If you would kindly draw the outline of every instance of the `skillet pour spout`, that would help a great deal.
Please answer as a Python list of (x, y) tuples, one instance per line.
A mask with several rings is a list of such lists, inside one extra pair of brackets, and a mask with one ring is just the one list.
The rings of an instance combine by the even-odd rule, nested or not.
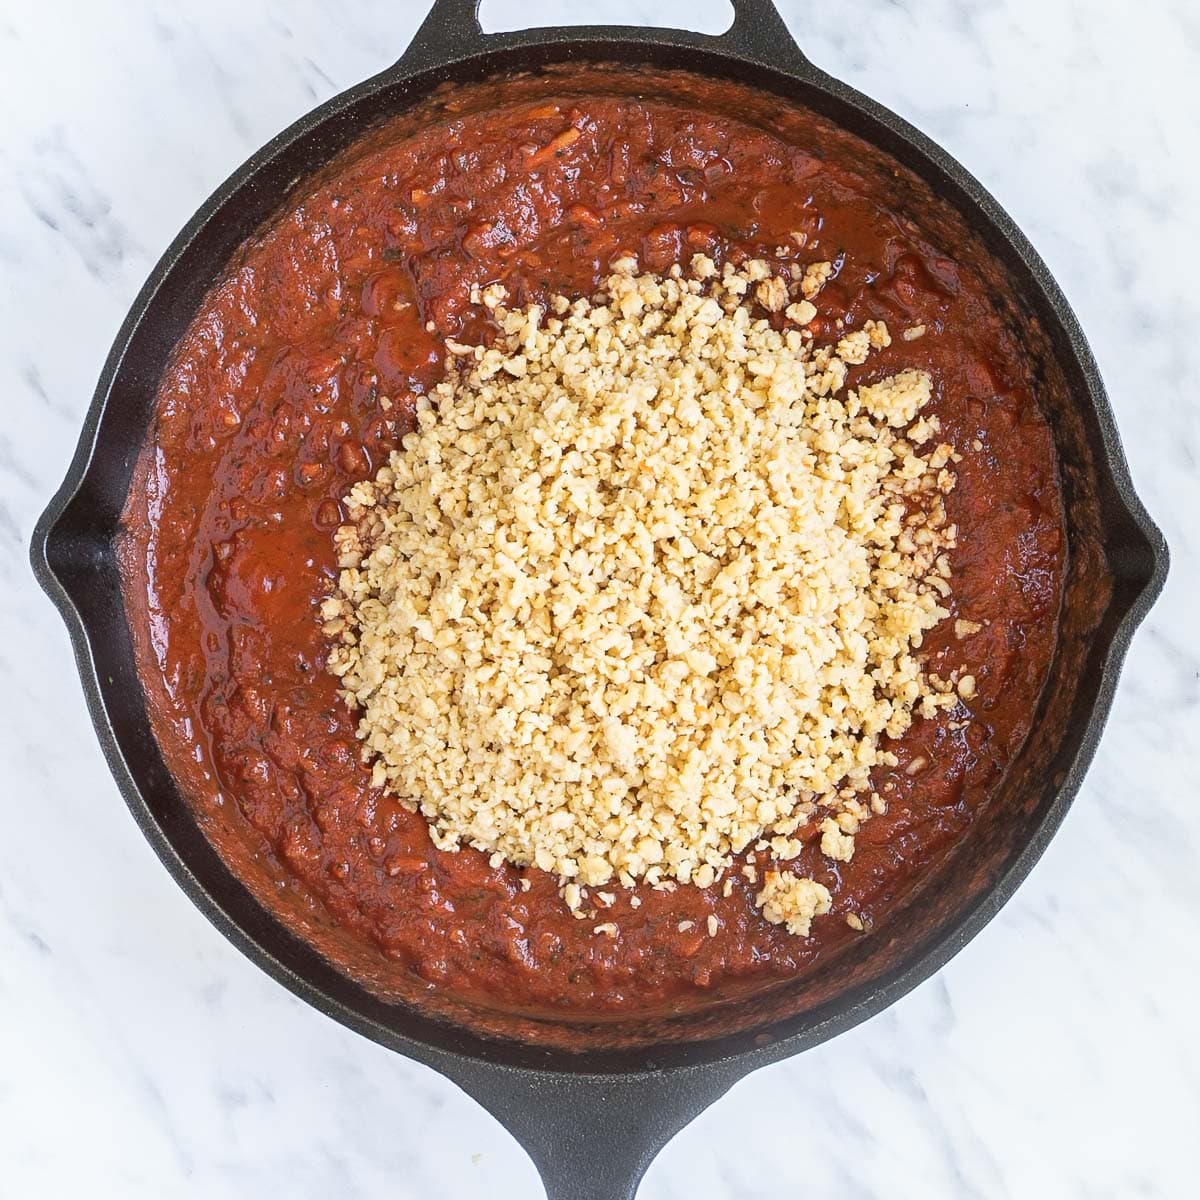
[[(437, 0), (404, 56), (392, 67), (305, 116), (259, 151), (213, 194), (167, 250), (126, 317), (103, 371), (68, 476), (36, 526), (31, 553), (34, 570), (68, 626), (93, 720), (116, 781), (138, 824), (180, 887), (239, 949), (297, 995), (347, 1026), (448, 1076), (495, 1115), (532, 1155), (553, 1200), (626, 1200), (668, 1139), (749, 1071), (819, 1043), (878, 1012), (935, 972), (994, 916), (1041, 855), (1076, 793), (1102, 731), (1131, 634), (1160, 592), (1167, 570), (1167, 547), (1133, 490), (1102, 381), (1079, 324), (1045, 265), (994, 199), (963, 168), (912, 126), (809, 64), (769, 0), (735, 0), (735, 21), (720, 37), (673, 30), (582, 27), (484, 35), (474, 0)], [(463, 1009), (438, 1013), (380, 994), (343, 973), (277, 919), (213, 848), (159, 750), (137, 669), (120, 579), (121, 517), (138, 454), (151, 428), (156, 389), (173, 348), (237, 247), (273, 214), (294, 183), (318, 170), (370, 126), (409, 109), (438, 87), (567, 64), (613, 63), (679, 71), (820, 114), (910, 170), (943, 223), (985, 254), (1041, 378), (1040, 396), (1062, 466), (1069, 569), (1056, 661), (1027, 742), (976, 828), (880, 932), (799, 984), (681, 1018), (597, 1026), (488, 1020)]]

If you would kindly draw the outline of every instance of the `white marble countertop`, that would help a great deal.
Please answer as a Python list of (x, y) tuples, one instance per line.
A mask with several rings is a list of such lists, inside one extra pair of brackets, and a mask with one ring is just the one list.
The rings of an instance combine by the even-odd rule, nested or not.
[[(209, 191), (249, 153), (304, 110), (388, 64), (406, 43), (426, 5), (408, 0), (219, 0), (179, 4), (158, 0), (49, 0), (0, 8), (0, 592), (0, 1196), (238, 1199), (255, 1197), (528, 1198), (539, 1194), (533, 1165), (490, 1117), (443, 1079), (351, 1033), (303, 1005), (232, 949), (172, 883), (126, 813), (92, 735), (62, 623), (33, 583), (25, 557), (33, 521), (61, 479), (111, 337), (157, 255)], [(780, 7), (813, 60), (907, 116), (953, 152), (992, 189), (1048, 260), (1088, 331), (1113, 397), (1136, 483), (1175, 552), (1168, 590), (1134, 643), (1105, 740), (1067, 823), (1015, 900), (951, 965), (885, 1014), (820, 1048), (751, 1076), (673, 1141), (647, 1175), (642, 1200), (779, 1195), (878, 1198), (1173, 1198), (1194, 1195), (1200, 1090), (1196, 997), (1200, 990), (1200, 796), (1188, 754), (1200, 752), (1200, 658), (1193, 632), (1200, 578), (1200, 397), (1198, 92), (1200, 20), (1192, 0), (1144, 0), (1132, 17), (1124, 0), (786, 0)], [(492, 28), (586, 18), (722, 26), (724, 0), (488, 0)]]

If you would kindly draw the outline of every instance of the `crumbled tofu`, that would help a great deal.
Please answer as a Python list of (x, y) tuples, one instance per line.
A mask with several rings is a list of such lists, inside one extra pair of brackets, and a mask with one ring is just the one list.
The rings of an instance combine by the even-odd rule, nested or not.
[(970, 674), (965, 674), (958, 680), (957, 690), (960, 697), (964, 699), (972, 699), (976, 694), (976, 680), (974, 676)]
[(845, 918), (847, 926), (861, 933), (864, 929), (864, 925), (861, 919), (857, 914), (851, 913), (847, 913)]
[(910, 426), (907, 432), (907, 439), (916, 445), (920, 445), (930, 440), (938, 430), (938, 423), (936, 418), (921, 417)]
[[(912, 422), (922, 407), (930, 401), (932, 393), (930, 377), (925, 373), (911, 370), (906, 370), (876, 384), (861, 387), (858, 392), (858, 399), (864, 409), (874, 418), (885, 421), (892, 427), (900, 427)], [(919, 466), (912, 468), (917, 477), (929, 469), (925, 460), (918, 460)]]
[(801, 293), (805, 300), (813, 300), (833, 274), (833, 264), (827, 260), (810, 264), (806, 269), (801, 282)]
[[(444, 380), (417, 403), (417, 426), (372, 481), (357, 484), (344, 499), (350, 522), (337, 531), (338, 593), (320, 609), (332, 647), (327, 663), (359, 717), (358, 733), (375, 780), (425, 817), (437, 847), (472, 845), (493, 858), (556, 874), (567, 906), (582, 917), (588, 888), (641, 880), (663, 891), (685, 883), (707, 888), (753, 842), (789, 858), (802, 844), (791, 834), (822, 804), (833, 813), (821, 826), (824, 852), (848, 862), (873, 767), (891, 760), (880, 739), (902, 735), (915, 713), (940, 701), (914, 656), (924, 633), (946, 617), (947, 580), (934, 560), (955, 542), (939, 494), (954, 482), (947, 463), (922, 455), (902, 433), (933, 395), (929, 376), (912, 370), (845, 392), (846, 369), (891, 341), (882, 323), (869, 323), (831, 348), (752, 316), (747, 296), (781, 312), (787, 285), (761, 260), (721, 270), (698, 254), (690, 277), (639, 275), (632, 255), (617, 259), (599, 297), (511, 311), (499, 284), (479, 292), (499, 330), (490, 346), (455, 345)], [(797, 888), (809, 899), (772, 920), (802, 929), (821, 908), (821, 885), (775, 874), (762, 891), (782, 914)], [(833, 273), (831, 263), (810, 264), (801, 282), (806, 301), (787, 306), (789, 320), (816, 317), (810, 299)], [(747, 593), (763, 601), (751, 618), (741, 605)]]
[(783, 279), (777, 276), (773, 276), (758, 283), (755, 289), (755, 294), (758, 301), (767, 311), (776, 312), (782, 311), (788, 304), (788, 288)]
[(929, 467), (935, 469), (939, 469), (949, 462), (954, 449), (948, 444), (943, 443), (938, 445), (928, 459)]
[(607, 922), (595, 926), (593, 932), (598, 935), (606, 935), (610, 937), (616, 937), (618, 933), (618, 927), (615, 923)]
[(903, 330), (901, 335), (903, 340), (907, 342), (911, 342), (920, 339), (926, 332), (926, 326), (923, 324), (916, 324)]
[(962, 640), (974, 634), (979, 632), (983, 629), (983, 625), (977, 622), (965, 619), (959, 618), (954, 621), (954, 632), (957, 639)]
[(854, 837), (842, 831), (837, 821), (832, 818), (827, 818), (819, 825), (822, 835), (820, 844), (822, 853), (833, 860), (844, 862), (850, 862), (853, 856), (855, 846)]
[(795, 858), (802, 852), (804, 844), (800, 839), (780, 835), (771, 839), (768, 845), (774, 858), (779, 861), (787, 861)]
[(803, 878), (790, 874), (772, 871), (767, 873), (762, 890), (755, 899), (767, 921), (776, 924), (784, 924), (790, 933), (803, 937), (810, 933), (812, 918), (830, 912), (832, 896), (825, 886), (810, 878)]
[(864, 323), (863, 330), (867, 333), (872, 349), (879, 350), (885, 349), (893, 343), (887, 326), (884, 321), (868, 320)]
[(870, 336), (866, 330), (857, 330), (843, 336), (837, 345), (837, 354), (840, 359), (847, 364), (858, 365), (866, 362), (872, 348)]
[(803, 300), (786, 307), (785, 312), (786, 317), (797, 325), (802, 326), (807, 325), (814, 320), (817, 314), (816, 307), (809, 301)]

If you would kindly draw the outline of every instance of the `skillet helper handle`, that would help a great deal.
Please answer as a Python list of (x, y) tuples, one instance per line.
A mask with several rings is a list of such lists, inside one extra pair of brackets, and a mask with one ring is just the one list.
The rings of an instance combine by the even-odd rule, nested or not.
[(606, 1076), (541, 1072), (477, 1065), (447, 1073), (513, 1134), (534, 1162), (550, 1200), (633, 1200), (644, 1174), (659, 1151), (681, 1129), (728, 1090), (748, 1068), (717, 1064), (664, 1073)]
[(733, 24), (725, 33), (713, 39), (721, 46), (745, 58), (770, 66), (793, 70), (810, 65), (772, 0), (731, 0), (735, 13)]
[(434, 0), (432, 6), (397, 65), (409, 69), (419, 69), (426, 66), (439, 66), (486, 49), (489, 39), (478, 20), (482, 0)]
[[(409, 70), (443, 66), (488, 50), (521, 43), (522, 33), (486, 34), (478, 18), (482, 0), (434, 0), (432, 7), (397, 66)], [(676, 37), (686, 44), (696, 47), (708, 46), (730, 52), (745, 60), (792, 71), (810, 66), (772, 0), (730, 0), (734, 13), (733, 23), (725, 33), (717, 35), (677, 32)], [(626, 31), (619, 27), (572, 26), (562, 29), (563, 37), (587, 40), (599, 35), (616, 41)]]

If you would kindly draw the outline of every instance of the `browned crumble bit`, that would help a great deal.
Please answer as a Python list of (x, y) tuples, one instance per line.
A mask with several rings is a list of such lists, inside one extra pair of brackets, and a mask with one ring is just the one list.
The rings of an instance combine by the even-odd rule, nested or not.
[[(914, 656), (924, 633), (947, 616), (949, 526), (942, 497), (953, 485), (950, 445), (936, 444), (937, 418), (919, 416), (932, 394), (929, 376), (913, 369), (849, 390), (846, 372), (892, 341), (882, 321), (843, 333), (835, 346), (815, 346), (807, 328), (832, 265), (812, 263), (797, 282), (756, 261), (722, 271), (698, 255), (690, 277), (637, 274), (633, 258), (617, 261), (600, 297), (508, 311), (502, 290), (481, 293), (500, 329), (491, 347), (447, 343), (451, 366), (389, 464), (345, 497), (350, 523), (338, 530), (339, 591), (321, 609), (327, 635), (337, 640), (328, 663), (360, 717), (358, 732), (375, 781), (424, 814), (437, 847), (477, 846), (493, 858), (557, 874), (566, 904), (581, 914), (588, 890), (611, 882), (710, 886), (741, 850), (758, 841), (780, 862), (801, 852), (796, 829), (816, 821), (824, 855), (849, 863), (860, 823), (884, 806), (868, 800), (871, 768), (895, 762), (880, 740), (973, 693), (973, 677), (934, 687)], [(765, 917), (802, 937), (831, 903), (821, 883), (770, 869), (756, 898)], [(780, 330), (753, 314), (756, 305), (791, 321)], [(615, 937), (616, 924), (605, 921), (593, 931)]]

